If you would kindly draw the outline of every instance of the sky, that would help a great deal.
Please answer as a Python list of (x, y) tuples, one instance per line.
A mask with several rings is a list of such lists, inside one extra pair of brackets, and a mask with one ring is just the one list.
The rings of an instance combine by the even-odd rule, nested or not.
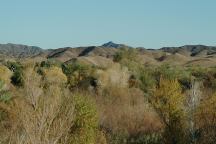
[(141, 46), (147, 48), (160, 48), (166, 46), (178, 46), (190, 44), (199, 44), (216, 46), (216, 0), (0, 0), (0, 44), (10, 43), (23, 44), (42, 47), (43, 48), (57, 48), (69, 46), (74, 47), (81, 46), (100, 45), (109, 41), (125, 44), (136, 47)]

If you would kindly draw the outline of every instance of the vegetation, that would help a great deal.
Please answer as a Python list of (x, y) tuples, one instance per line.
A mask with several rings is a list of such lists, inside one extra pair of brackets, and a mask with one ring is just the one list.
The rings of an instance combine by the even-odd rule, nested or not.
[(114, 57), (113, 64), (103, 68), (77, 62), (63, 63), (54, 60), (50, 60), (38, 62), (30, 61), (13, 61), (1, 62), (0, 68), (0, 143), (21, 144), (185, 144), (190, 143), (195, 144), (210, 144), (215, 143), (216, 129), (215, 109), (216, 107), (216, 69), (213, 67), (203, 68), (194, 66), (188, 67), (173, 66), (166, 64), (155, 66), (143, 65), (139, 59), (139, 55), (136, 50), (130, 49), (121, 49)]

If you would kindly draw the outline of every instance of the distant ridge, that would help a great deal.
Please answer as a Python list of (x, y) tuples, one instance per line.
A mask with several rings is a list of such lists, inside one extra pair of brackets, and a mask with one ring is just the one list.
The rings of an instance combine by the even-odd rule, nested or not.
[(44, 50), (42, 48), (35, 46), (30, 46), (18, 44), (7, 43), (9, 44), (0, 44), (0, 54), (11, 57), (19, 58), (23, 58), (30, 57), (37, 55), (43, 52)]
[(201, 55), (202, 52), (202, 55), (210, 55), (216, 53), (216, 47), (212, 46), (198, 45), (184, 45), (186, 46), (176, 47), (165, 47), (160, 49), (164, 51), (164, 52), (168, 52), (173, 54), (176, 53), (186, 53), (190, 55), (190, 56), (194, 56)]
[[(53, 59), (58, 60), (62, 62), (70, 62), (74, 60), (74, 59), (84, 61), (88, 63), (97, 64), (101, 64), (105, 62), (107, 63), (111, 63), (114, 55), (123, 48), (126, 49), (134, 48), (123, 44), (117, 44), (111, 41), (100, 46), (96, 46), (76, 47), (75, 48), (69, 47), (54, 49), (45, 50), (39, 47), (35, 46), (30, 46), (18, 44), (0, 44), (0, 59), (21, 58), (35, 58), (38, 60)], [(141, 63), (144, 64), (160, 65), (166, 63), (173, 65), (189, 66), (193, 65), (210, 66), (216, 66), (216, 46), (194, 45), (186, 45), (179, 47), (164, 47), (160, 49), (146, 49), (142, 47), (135, 48), (133, 49), (137, 49), (138, 54), (141, 59), (140, 60)]]

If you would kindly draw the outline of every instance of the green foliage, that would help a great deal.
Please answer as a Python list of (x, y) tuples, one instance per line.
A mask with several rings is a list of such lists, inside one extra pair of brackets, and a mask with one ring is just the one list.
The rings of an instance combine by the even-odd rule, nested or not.
[(120, 62), (123, 58), (123, 53), (122, 52), (118, 52), (114, 55), (113, 60), (115, 62)]
[(128, 144), (157, 144), (161, 143), (162, 139), (162, 137), (160, 133), (148, 133), (146, 134), (141, 134), (131, 138), (127, 141), (129, 141)]
[(98, 124), (98, 120), (96, 108), (93, 102), (91, 101), (87, 98), (79, 94), (74, 96), (75, 106), (75, 115), (76, 113), (74, 125), (72, 128), (72, 134), (71, 143), (74, 144), (91, 144), (95, 142), (96, 140), (97, 130)]
[(114, 55), (114, 62), (116, 57), (116, 59), (119, 59), (118, 63), (119, 62), (124, 59), (126, 59), (130, 61), (136, 61), (137, 55), (138, 54), (136, 49), (127, 48), (129, 49), (125, 48), (122, 48), (118, 53), (117, 51), (116, 55)]
[(13, 72), (23, 69), (23, 67), (21, 63), (19, 62), (12, 62), (8, 61), (6, 64), (7, 67)]
[(6, 103), (10, 101), (11, 97), (11, 96), (7, 90), (3, 90), (4, 84), (5, 84), (1, 79), (0, 81), (0, 102), (2, 102)]
[(74, 63), (70, 64), (63, 64), (62, 67), (63, 72), (67, 77), (69, 87), (72, 88), (78, 85), (80, 82), (85, 80), (89, 78), (94, 69), (89, 66), (77, 63)]
[(155, 77), (159, 83), (160, 77), (162, 77), (166, 79), (173, 80), (173, 79), (177, 79), (178, 75), (179, 75), (179, 71), (177, 70), (178, 69), (167, 64), (163, 64), (165, 65), (162, 65), (156, 68), (154, 73)]
[(21, 63), (17, 62), (7, 62), (7, 66), (13, 73), (13, 74), (11, 78), (12, 85), (13, 84), (16, 86), (22, 87), (24, 84), (24, 80), (23, 65), (22, 67)]
[(12, 84), (16, 85), (14, 86), (19, 86), (20, 87), (24, 85), (24, 83), (23, 72), (20, 70), (18, 70), (14, 72), (11, 78)]
[(127, 144), (128, 138), (129, 138), (129, 134), (125, 131), (121, 130), (123, 131), (112, 132), (108, 133), (107, 136), (108, 142), (111, 144)]
[(133, 48), (125, 49), (127, 48), (122, 48), (121, 50), (114, 55), (113, 61), (115, 62), (119, 62), (122, 66), (126, 66), (130, 71), (135, 72), (141, 67), (140, 60), (139, 62), (139, 57), (137, 51), (137, 49), (131, 49)]
[(147, 69), (144, 69), (140, 70), (139, 76), (140, 84), (140, 89), (144, 91), (146, 93), (150, 93), (151, 89), (152, 90), (156, 83), (156, 81), (151, 70)]
[(55, 66), (60, 67), (61, 66), (61, 62), (53, 59), (49, 59), (45, 61), (43, 61), (40, 63), (40, 67), (47, 68), (49, 68)]
[(200, 79), (200, 80), (205, 78), (206, 72), (207, 72), (206, 69), (196, 66), (197, 67), (193, 67), (188, 70), (191, 71), (192, 75), (198, 79)]
[(12, 98), (10, 94), (8, 93), (10, 92), (6, 92), (2, 93), (0, 97), (0, 101), (4, 102), (5, 103), (9, 102), (11, 99)]
[(52, 67), (61, 67), (62, 63), (59, 61), (52, 59), (48, 59), (48, 60), (40, 62), (41, 63), (36, 63), (35, 68), (38, 74), (43, 76), (45, 74), (44, 71), (46, 69), (48, 69)]
[[(9, 91), (3, 89), (3, 88), (5, 84), (1, 79), (0, 82), (0, 103), (3, 102), (3, 103), (7, 103), (11, 100), (12, 96), (10, 95)], [(7, 117), (7, 113), (2, 109), (1, 108), (0, 106), (0, 122), (6, 118)]]

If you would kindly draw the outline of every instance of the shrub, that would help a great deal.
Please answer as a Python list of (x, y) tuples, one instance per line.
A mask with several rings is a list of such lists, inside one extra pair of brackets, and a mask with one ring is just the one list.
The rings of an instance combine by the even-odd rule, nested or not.
[(77, 86), (80, 82), (86, 80), (84, 79), (88, 79), (94, 70), (94, 69), (89, 66), (77, 63), (74, 63), (70, 64), (64, 64), (62, 65), (62, 69), (64, 73), (67, 77), (67, 82), (69, 86), (71, 89)]
[(40, 67), (47, 68), (54, 67), (57, 66), (55, 67), (60, 67), (61, 66), (61, 62), (58, 61), (53, 59), (49, 59), (45, 61), (43, 61), (40, 63)]
[(155, 78), (154, 78), (152, 73), (151, 71), (147, 69), (142, 69), (144, 70), (140, 70), (139, 75), (139, 80), (140, 84), (139, 82), (140, 89), (144, 91), (144, 93), (150, 94), (153, 88), (156, 84), (156, 82)]
[(123, 53), (122, 52), (118, 52), (114, 55), (113, 60), (115, 62), (120, 62), (123, 58)]
[(213, 94), (213, 95), (205, 100), (202, 101), (197, 110), (195, 115), (196, 119), (195, 123), (196, 125), (197, 142), (201, 144), (210, 143), (208, 144), (215, 143), (216, 139), (216, 118), (215, 120), (216, 114), (216, 110), (215, 112), (216, 106), (216, 94)]
[(6, 84), (10, 84), (11, 79), (10, 81), (10, 79), (12, 75), (12, 73), (7, 67), (2, 65), (1, 67), (0, 65), (0, 80), (1, 80)]
[(63, 73), (61, 68), (57, 67), (51, 67), (47, 69), (44, 69), (44, 73), (43, 78), (46, 84), (49, 85), (57, 85), (61, 86), (59, 85), (63, 86), (61, 85), (66, 84), (67, 80), (67, 78), (65, 74)]
[(159, 85), (155, 90), (151, 98), (150, 97), (150, 101), (152, 105), (160, 117), (165, 126), (164, 137), (164, 142), (167, 144), (173, 144), (173, 143), (177, 144), (181, 144), (186, 143), (184, 137), (185, 137), (184, 126), (184, 116), (185, 118), (184, 106), (185, 98), (183, 94), (182, 96), (181, 88), (177, 80), (166, 80), (162, 78), (161, 77), (159, 84)]
[(131, 73), (137, 73), (135, 72), (139, 71), (140, 67), (142, 67), (142, 64), (140, 60), (140, 57), (137, 52), (137, 49), (130, 48), (126, 49), (128, 48), (122, 48), (121, 50), (114, 55), (114, 57), (113, 61), (116, 62), (120, 63), (123, 67), (127, 67), (129, 71), (133, 72)]
[(7, 66), (13, 73), (13, 74), (11, 78), (12, 85), (13, 84), (16, 86), (22, 87), (24, 84), (24, 80), (23, 65), (22, 67), (21, 63), (17, 62), (7, 62)]
[(12, 84), (16, 85), (14, 86), (19, 86), (20, 87), (24, 85), (23, 72), (19, 70), (18, 70), (14, 72), (11, 78)]
[(164, 64), (160, 66), (155, 69), (154, 75), (157, 81), (159, 82), (161, 77), (163, 77), (163, 78), (171, 80), (178, 79), (178, 77), (180, 73), (176, 67), (173, 67), (168, 64)]
[(95, 143), (97, 134), (98, 119), (97, 114), (96, 108), (93, 102), (88, 100), (89, 99), (79, 94), (75, 94), (73, 100), (74, 98), (75, 108), (75, 115), (76, 115), (75, 119), (74, 124), (71, 130), (71, 143), (74, 144), (90, 144)]
[(142, 133), (138, 135), (133, 137), (133, 136), (129, 138), (128, 143), (129, 144), (158, 144), (162, 143), (162, 138), (161, 133), (157, 132), (159, 133), (156, 133), (152, 132), (154, 133), (146, 133), (142, 134)]

